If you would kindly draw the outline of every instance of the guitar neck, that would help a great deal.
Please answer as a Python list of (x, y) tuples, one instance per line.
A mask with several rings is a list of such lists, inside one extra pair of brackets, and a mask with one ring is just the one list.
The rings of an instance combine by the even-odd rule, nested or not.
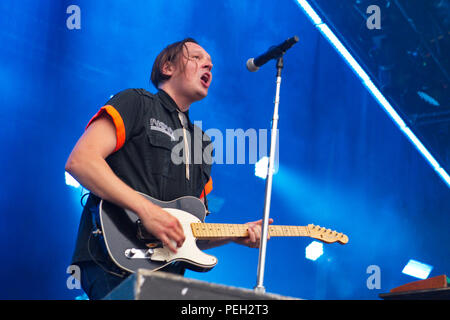
[[(239, 237), (244, 237), (248, 236), (248, 226), (245, 224), (233, 224), (199, 223), (192, 223), (191, 226), (194, 237), (198, 239), (212, 238)], [(289, 226), (273, 225), (269, 225), (268, 230), (270, 237), (294, 237), (311, 236), (307, 228), (303, 226)]]

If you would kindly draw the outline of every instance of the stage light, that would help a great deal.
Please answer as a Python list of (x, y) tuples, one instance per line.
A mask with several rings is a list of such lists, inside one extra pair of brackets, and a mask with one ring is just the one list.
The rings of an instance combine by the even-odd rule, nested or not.
[(266, 179), (268, 171), (268, 163), (269, 159), (268, 157), (264, 157), (259, 160), (259, 161), (255, 163), (255, 176), (259, 177), (263, 179)]
[(78, 188), (82, 186), (67, 172), (65, 172), (65, 181), (66, 185), (76, 188)]
[(89, 298), (86, 293), (83, 293), (82, 295), (75, 297), (75, 300), (89, 300)]
[(409, 260), (409, 261), (402, 271), (402, 273), (412, 276), (416, 278), (422, 279), (422, 280), (427, 278), (433, 268), (433, 266), (426, 264), (420, 262), (412, 259)]
[(311, 19), (313, 23), (325, 37), (334, 47), (360, 78), (362, 82), (387, 113), (410, 140), (418, 150), (431, 165), (437, 173), (450, 188), (450, 176), (441, 166), (410, 129), (391, 105), (388, 101), (378, 89), (368, 75), (327, 25), (321, 19), (307, 1), (303, 0), (296, 0), (299, 6), (307, 15)]
[[(266, 155), (259, 160), (259, 161), (255, 163), (255, 176), (259, 177), (263, 179), (266, 179), (268, 173), (269, 159)], [(274, 174), (278, 171), (274, 168), (272, 172)]]
[(315, 25), (322, 23), (322, 21), (321, 19), (307, 1), (303, 0), (297, 0), (298, 3), (311, 19)]
[(322, 243), (317, 241), (314, 241), (306, 247), (305, 252), (305, 257), (310, 260), (314, 261), (318, 259), (319, 257), (323, 255), (323, 245)]
[(429, 104), (437, 107), (440, 106), (440, 103), (435, 99), (426, 93), (421, 91), (418, 91), (417, 93), (419, 97)]

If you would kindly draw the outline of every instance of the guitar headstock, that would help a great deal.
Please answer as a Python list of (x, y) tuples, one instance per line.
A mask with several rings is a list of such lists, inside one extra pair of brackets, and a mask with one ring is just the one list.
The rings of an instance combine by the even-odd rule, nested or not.
[(329, 229), (327, 229), (323, 227), (317, 226), (313, 224), (308, 224), (307, 228), (311, 237), (324, 242), (327, 243), (331, 243), (338, 242), (341, 244), (345, 244), (348, 242), (348, 238), (345, 234)]

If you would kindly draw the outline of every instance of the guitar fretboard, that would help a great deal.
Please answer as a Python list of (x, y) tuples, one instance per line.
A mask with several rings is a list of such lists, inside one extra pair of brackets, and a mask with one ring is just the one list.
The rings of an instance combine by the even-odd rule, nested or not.
[[(227, 224), (205, 223), (192, 223), (191, 225), (192, 231), (194, 236), (199, 239), (204, 238), (227, 237), (244, 237), (248, 236), (248, 226), (245, 224)], [(279, 236), (286, 237), (292, 236), (293, 237), (306, 236), (310, 236), (309, 232), (306, 227), (302, 226), (293, 226), (269, 225), (268, 229), (270, 237), (275, 237)]]

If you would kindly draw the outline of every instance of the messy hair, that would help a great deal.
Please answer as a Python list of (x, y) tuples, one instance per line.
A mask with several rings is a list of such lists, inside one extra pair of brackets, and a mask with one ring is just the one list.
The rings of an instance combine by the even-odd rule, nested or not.
[(170, 79), (170, 75), (163, 74), (162, 70), (164, 66), (167, 62), (171, 62), (175, 64), (179, 63), (182, 71), (184, 71), (185, 65), (180, 63), (180, 53), (183, 54), (183, 48), (187, 49), (186, 44), (188, 42), (192, 42), (198, 45), (198, 42), (192, 38), (186, 38), (182, 40), (169, 45), (160, 52), (155, 60), (152, 68), (151, 77), (151, 81), (157, 89), (161, 83)]

